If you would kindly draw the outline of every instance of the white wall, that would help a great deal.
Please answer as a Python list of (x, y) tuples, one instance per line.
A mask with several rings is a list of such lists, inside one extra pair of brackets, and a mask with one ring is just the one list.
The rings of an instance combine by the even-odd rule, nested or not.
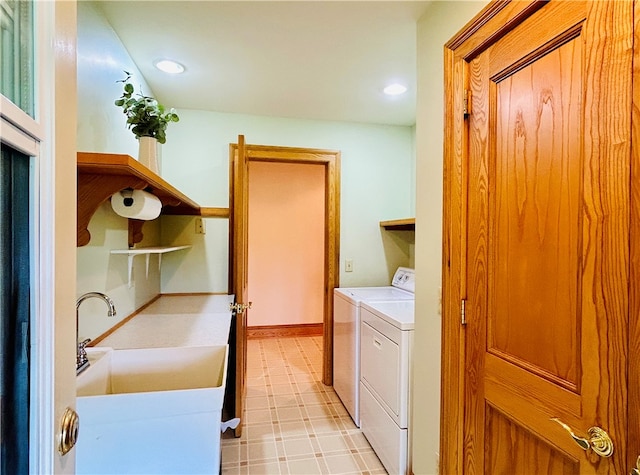
[[(344, 286), (377, 285), (388, 283), (396, 266), (411, 264), (413, 249), (409, 243), (380, 229), (378, 221), (412, 216), (414, 212), (413, 178), (414, 174), (414, 131), (412, 127), (384, 126), (339, 122), (300, 120), (220, 113), (208, 111), (178, 110), (180, 122), (169, 125), (166, 144), (161, 146), (160, 175), (203, 207), (228, 207), (229, 143), (235, 143), (239, 134), (245, 135), (247, 143), (340, 150), (342, 154), (341, 171), (341, 263), (340, 284)], [(136, 257), (133, 289), (127, 286), (126, 257), (110, 255), (110, 249), (127, 248), (127, 220), (117, 217), (106, 203), (95, 214), (88, 228), (93, 236), (89, 245), (77, 249), (77, 296), (88, 291), (102, 291), (114, 298), (119, 316), (108, 320), (102, 303), (94, 299), (83, 304), (81, 310), (80, 333), (82, 337), (96, 337), (158, 293), (191, 292), (226, 292), (228, 279), (228, 219), (206, 219), (206, 235), (195, 235), (194, 218), (166, 216), (144, 225), (145, 240), (139, 245), (174, 244), (193, 244), (191, 249), (163, 256), (161, 277), (154, 265), (150, 266), (149, 279), (145, 279), (144, 258)], [(125, 125), (125, 116), (112, 102), (120, 96), (124, 69), (131, 72), (147, 93), (153, 94), (112, 29), (96, 6), (89, 2), (78, 2), (78, 150), (137, 155), (137, 141)], [(344, 258), (353, 259), (355, 272), (344, 273)]]
[(483, 1), (434, 1), (420, 20), (418, 26), (418, 94), (416, 130), (416, 178), (417, 182), (416, 205), (416, 305), (414, 357), (413, 440), (413, 471), (416, 475), (437, 474), (437, 454), (439, 449), (440, 403), (440, 354), (441, 322), (439, 312), (439, 294), (441, 283), (442, 251), (442, 204), (443, 170), (444, 90), (443, 45), (454, 35), (488, 3)]

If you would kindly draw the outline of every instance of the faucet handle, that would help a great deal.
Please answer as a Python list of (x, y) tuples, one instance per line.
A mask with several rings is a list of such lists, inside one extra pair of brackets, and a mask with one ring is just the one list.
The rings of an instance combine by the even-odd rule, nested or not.
[(78, 374), (88, 367), (89, 363), (86, 351), (86, 346), (92, 339), (86, 339), (77, 345), (76, 360), (76, 374)]
[(86, 350), (86, 346), (91, 342), (91, 339), (86, 339), (83, 341), (78, 343), (77, 348), (77, 364), (78, 366), (88, 361)]
[(85, 348), (92, 340), (89, 338), (86, 339), (82, 341), (83, 342), (78, 343), (78, 349), (81, 351), (85, 351), (86, 354)]

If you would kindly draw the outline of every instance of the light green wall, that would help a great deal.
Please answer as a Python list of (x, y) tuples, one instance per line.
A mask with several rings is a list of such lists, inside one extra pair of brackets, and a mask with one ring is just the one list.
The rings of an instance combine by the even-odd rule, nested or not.
[[(115, 33), (93, 4), (86, 2), (78, 2), (77, 82), (78, 86), (78, 127), (77, 150), (84, 151), (137, 155), (138, 144), (134, 136), (125, 126), (125, 116), (112, 102), (121, 95), (122, 84), (116, 82), (124, 77), (124, 70), (133, 73), (136, 83), (141, 85), (146, 92), (150, 90)], [(127, 271), (127, 257), (122, 255), (110, 255), (110, 249), (127, 249), (128, 233), (127, 220), (115, 214), (108, 202), (100, 207), (88, 225), (92, 237), (89, 244), (77, 249), (77, 297), (88, 291), (103, 291), (115, 301), (117, 317), (107, 318), (105, 303), (91, 298), (81, 305), (79, 332), (81, 338), (98, 336), (158, 294), (160, 290), (160, 277), (157, 268), (157, 255), (150, 258), (149, 275), (147, 279), (144, 257), (136, 257), (134, 262), (133, 287), (129, 289)], [(160, 229), (159, 221), (145, 223), (143, 230), (145, 237), (141, 245), (158, 245)]]
[[(204, 207), (228, 207), (229, 143), (236, 143), (238, 134), (244, 134), (247, 143), (255, 144), (341, 150), (341, 259), (351, 258), (354, 262), (354, 273), (345, 273), (341, 264), (341, 286), (387, 284), (397, 265), (409, 265), (409, 246), (380, 229), (378, 221), (413, 216), (413, 129), (408, 127), (371, 125), (352, 123), (288, 119), (188, 110), (180, 110), (180, 123), (171, 124), (167, 142), (163, 147), (162, 176)], [(226, 291), (227, 273), (226, 262), (212, 262), (211, 255), (226, 255), (226, 239), (221, 241), (221, 220), (208, 219), (203, 250), (193, 248), (189, 260), (175, 256), (162, 267), (162, 292), (209, 291)], [(184, 226), (185, 232), (173, 243), (182, 244), (202, 237), (193, 235), (194, 226), (189, 223)], [(163, 241), (168, 239), (165, 233), (167, 218), (163, 218)], [(210, 265), (193, 265), (210, 258)]]
[[(377, 223), (382, 220), (407, 217), (414, 215), (414, 135), (413, 127), (385, 126), (351, 123), (263, 117), (192, 110), (179, 110), (181, 122), (169, 125), (167, 143), (161, 147), (160, 174), (170, 183), (204, 207), (228, 207), (228, 145), (237, 141), (238, 134), (245, 135), (247, 142), (256, 144), (341, 150), (341, 286), (385, 285), (398, 265), (413, 265), (412, 235), (383, 232)], [(174, 244), (192, 244), (192, 249), (162, 256), (162, 273), (157, 272), (157, 257), (152, 255), (147, 279), (144, 257), (135, 258), (133, 288), (128, 288), (126, 257), (110, 254), (111, 249), (127, 248), (127, 221), (114, 213), (108, 204), (104, 204), (93, 217), (89, 229), (93, 236), (89, 245), (78, 249), (78, 296), (87, 291), (102, 291), (114, 298), (119, 316), (108, 320), (99, 302), (86, 302), (82, 307), (81, 336), (95, 337), (138, 308), (159, 292), (227, 292), (228, 224), (227, 219), (206, 219), (206, 235), (195, 235), (194, 218), (165, 216), (144, 225), (145, 239), (141, 245)], [(146, 93), (153, 94), (112, 29), (96, 6), (89, 2), (78, 2), (78, 150), (137, 155), (137, 141), (125, 125), (125, 117), (113, 102), (121, 93), (123, 70), (131, 71)], [(355, 272), (344, 273), (344, 258), (353, 259)]]
[(412, 443), (413, 447), (413, 472), (417, 475), (436, 474), (439, 446), (440, 406), (440, 356), (441, 320), (439, 307), (442, 259), (442, 218), (444, 99), (444, 44), (454, 35), (486, 5), (487, 1), (434, 1), (420, 20), (418, 26), (418, 87), (416, 131), (416, 178), (417, 182), (416, 205), (416, 311), (414, 340), (413, 415)]

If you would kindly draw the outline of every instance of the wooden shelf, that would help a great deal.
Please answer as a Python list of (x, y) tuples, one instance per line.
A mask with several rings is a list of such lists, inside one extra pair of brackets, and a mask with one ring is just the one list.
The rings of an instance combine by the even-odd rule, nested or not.
[(400, 230), (404, 231), (408, 230), (415, 231), (415, 218), (407, 218), (405, 219), (401, 219), (385, 221), (380, 221), (380, 226), (388, 230)]
[(130, 249), (122, 249), (110, 250), (111, 254), (116, 254), (127, 255), (128, 259), (128, 285), (130, 289), (132, 286), (133, 258), (138, 255), (146, 255), (146, 276), (148, 279), (149, 267), (149, 256), (152, 254), (158, 254), (158, 269), (161, 265), (161, 256), (165, 253), (177, 251), (184, 249), (191, 248), (190, 244), (181, 246), (146, 247)]
[[(100, 205), (107, 200), (114, 193), (126, 188), (143, 189), (157, 196), (162, 203), (162, 214), (201, 216), (208, 217), (229, 217), (229, 208), (202, 208), (195, 202), (174, 187), (158, 175), (128, 155), (84, 152), (77, 152), (77, 246), (83, 246), (89, 243), (91, 237), (88, 228), (89, 222)], [(142, 240), (141, 228), (144, 221), (130, 220), (130, 246)]]

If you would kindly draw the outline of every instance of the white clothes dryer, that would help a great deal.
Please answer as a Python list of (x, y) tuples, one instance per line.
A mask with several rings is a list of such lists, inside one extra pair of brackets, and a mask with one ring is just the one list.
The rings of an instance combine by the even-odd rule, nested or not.
[(361, 342), (360, 419), (362, 431), (390, 475), (406, 475), (409, 470), (409, 445), (410, 430), (412, 354), (414, 327), (414, 301), (395, 301), (363, 303), (361, 309)]
[(371, 287), (335, 288), (334, 293), (333, 352), (333, 387), (356, 425), (360, 428), (360, 385), (360, 307), (363, 302), (414, 301), (415, 281), (415, 274), (413, 269), (400, 267), (396, 270), (390, 286)]

